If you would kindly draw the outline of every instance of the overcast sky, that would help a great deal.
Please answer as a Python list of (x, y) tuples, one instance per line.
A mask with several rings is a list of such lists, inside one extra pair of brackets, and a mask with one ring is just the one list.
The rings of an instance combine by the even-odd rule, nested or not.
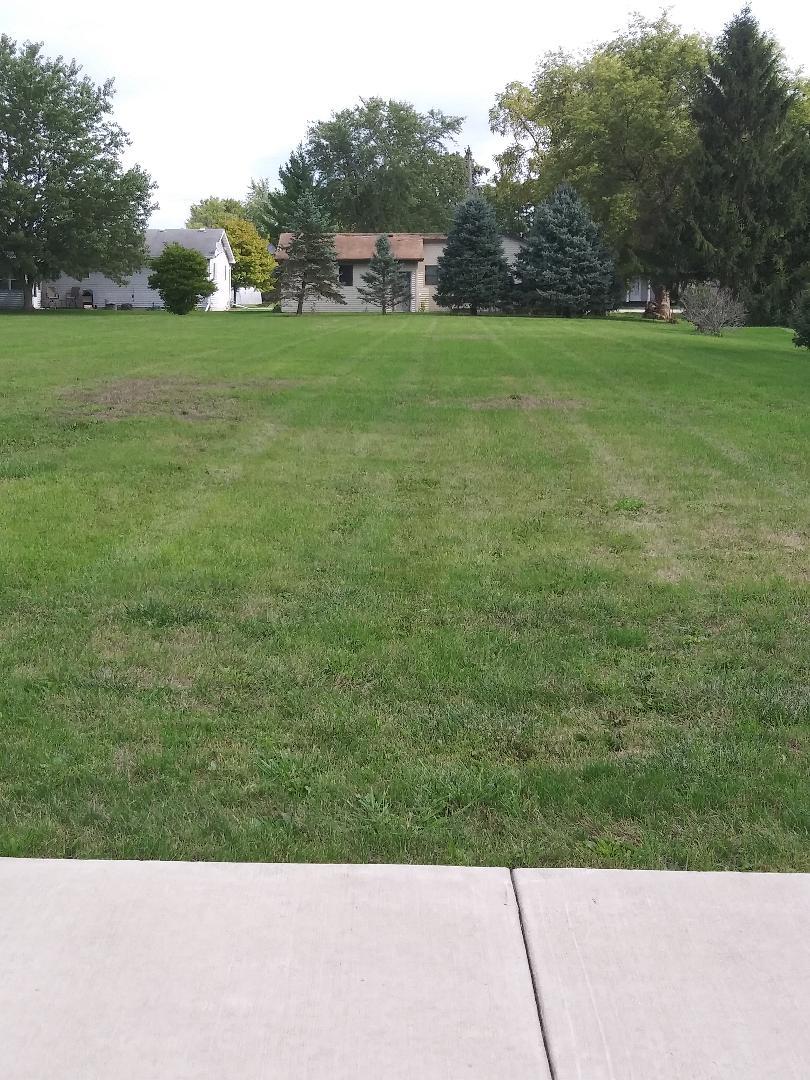
[[(209, 194), (243, 196), (251, 177), (276, 177), (278, 167), (304, 135), (307, 124), (371, 95), (409, 100), (422, 110), (434, 107), (467, 117), (460, 145), (471, 144), (477, 161), (487, 164), (500, 142), (489, 133), (487, 116), (496, 92), (512, 79), (528, 79), (539, 54), (561, 46), (572, 50), (609, 37), (640, 6), (649, 16), (657, 10), (638, 3), (554, 3), (526, 0), (446, 2), (411, 5), (380, 0), (309, 0), (299, 3), (215, 3), (210, 0), (140, 0), (139, 4), (103, 6), (59, 0), (0, 0), (0, 30), (19, 40), (44, 40), (47, 53), (75, 57), (96, 80), (114, 76), (117, 86), (116, 117), (132, 137), (132, 156), (157, 180), (159, 208), (151, 223), (157, 227), (182, 226), (191, 203)], [(810, 4), (803, 0), (753, 0), (753, 11), (784, 45), (792, 65), (810, 70)], [(672, 17), (686, 28), (716, 35), (744, 0), (680, 0), (671, 5)]]

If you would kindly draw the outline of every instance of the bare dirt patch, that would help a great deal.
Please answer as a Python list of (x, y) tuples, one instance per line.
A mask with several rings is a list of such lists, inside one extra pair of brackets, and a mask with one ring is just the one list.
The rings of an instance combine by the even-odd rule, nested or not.
[(239, 391), (251, 390), (261, 392), (282, 390), (300, 385), (296, 380), (258, 380), (254, 382), (204, 381), (153, 377), (149, 378), (118, 379), (100, 384), (66, 389), (59, 395), (62, 406), (60, 416), (108, 421), (136, 418), (171, 417), (187, 421), (238, 420), (245, 407), (245, 399), (237, 396)]
[(482, 399), (468, 399), (465, 403), (468, 408), (479, 411), (492, 410), (506, 410), (513, 409), (526, 411), (539, 410), (570, 410), (582, 408), (586, 403), (582, 400), (515, 394), (504, 397), (494, 397)]

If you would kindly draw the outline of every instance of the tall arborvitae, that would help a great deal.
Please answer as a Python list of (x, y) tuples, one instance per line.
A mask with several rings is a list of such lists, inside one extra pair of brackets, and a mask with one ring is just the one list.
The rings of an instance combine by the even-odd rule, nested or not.
[(508, 284), (508, 271), (494, 209), (490, 204), (479, 196), (474, 195), (460, 203), (455, 213), (443, 254), (438, 260), (438, 285), (435, 298), (439, 305), (455, 309), (467, 309), (473, 316), (483, 309), (495, 309), (503, 303)]
[(408, 292), (401, 263), (393, 255), (387, 235), (383, 234), (378, 239), (366, 273), (362, 275), (363, 286), (358, 286), (358, 294), (368, 303), (380, 308), (383, 315), (394, 309), (404, 301)]
[(339, 285), (337, 260), (333, 233), (325, 216), (311, 194), (303, 194), (292, 209), (290, 226), (293, 235), (280, 260), (281, 266), (280, 292), (282, 299), (296, 300), (297, 314), (301, 314), (306, 300), (327, 299), (342, 305), (346, 303)]
[(797, 253), (790, 250), (791, 234), (797, 234), (797, 215), (806, 215), (806, 207), (797, 206), (796, 192), (801, 172), (801, 126), (795, 114), (796, 90), (788, 76), (780, 46), (762, 30), (747, 6), (728, 24), (711, 55), (709, 71), (695, 105), (694, 117), (700, 142), (693, 191), (688, 203), (702, 272), (737, 293), (745, 303), (753, 323), (783, 318), (792, 288), (790, 265)]
[(606, 312), (613, 304), (615, 285), (615, 270), (613, 261), (603, 247), (597, 227), (574, 189), (568, 185), (561, 185), (550, 198), (537, 207), (533, 224), (515, 264), (515, 305), (530, 311), (569, 316)]

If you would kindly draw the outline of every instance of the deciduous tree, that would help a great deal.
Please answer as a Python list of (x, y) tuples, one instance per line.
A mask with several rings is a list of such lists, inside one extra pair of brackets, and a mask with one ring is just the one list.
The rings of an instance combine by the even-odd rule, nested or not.
[(144, 232), (152, 206), (153, 184), (141, 167), (124, 168), (122, 158), (130, 139), (112, 119), (113, 87), (111, 80), (97, 86), (74, 61), (45, 58), (40, 44), (19, 44), (0, 34), (0, 275), (16, 278), (23, 282), (25, 309), (32, 310), (34, 284), (58, 277), (62, 272), (76, 278), (99, 271), (118, 281), (145, 264)]
[(236, 198), (210, 196), (192, 205), (186, 223), (186, 228), (205, 228), (222, 227), (222, 219), (226, 216), (241, 218), (245, 218), (245, 204)]
[(152, 272), (148, 280), (148, 286), (159, 293), (167, 309), (174, 314), (182, 315), (190, 313), (200, 301), (216, 292), (216, 285), (209, 279), (207, 259), (201, 253), (178, 244), (168, 244), (151, 263)]
[(707, 63), (706, 44), (696, 35), (684, 34), (664, 16), (650, 22), (637, 15), (623, 34), (577, 58), (560, 52), (548, 54), (541, 60), (531, 84), (511, 83), (498, 97), (490, 115), (493, 130), (511, 137), (512, 143), (500, 160), (496, 184), (525, 184), (532, 193), (547, 195), (563, 182), (570, 182), (590, 207), (609, 247), (616, 251), (620, 274), (625, 277), (644, 274), (653, 281), (661, 308), (668, 306), (668, 288), (692, 273), (693, 250), (685, 228), (687, 183), (698, 143), (692, 110)]

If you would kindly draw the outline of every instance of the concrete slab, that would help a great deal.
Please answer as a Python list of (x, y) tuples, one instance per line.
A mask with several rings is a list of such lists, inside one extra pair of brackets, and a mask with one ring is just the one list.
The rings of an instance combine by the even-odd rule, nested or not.
[(505, 870), (377, 866), (300, 866), (15, 860), (0, 860), (0, 1077), (7, 1080), (369, 1080), (537, 1079), (549, 1076), (510, 876)]
[(693, 1080), (808, 1080), (810, 1065), (810, 875), (567, 870), (519, 870), (514, 875), (552, 1069), (556, 1080)]

